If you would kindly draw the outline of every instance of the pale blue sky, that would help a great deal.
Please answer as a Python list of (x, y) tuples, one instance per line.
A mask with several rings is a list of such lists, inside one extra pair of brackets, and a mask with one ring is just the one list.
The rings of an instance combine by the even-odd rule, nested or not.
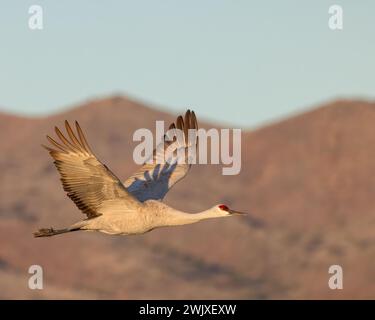
[[(375, 94), (375, 0), (352, 1), (305, 0), (273, 1), (217, 0), (161, 1), (22, 1), (2, 0), (0, 11), (0, 110), (31, 115), (48, 114), (80, 103), (88, 99), (116, 94), (126, 94), (169, 110), (180, 111), (188, 107), (195, 108), (201, 117), (246, 127), (256, 126), (338, 97), (354, 97), (373, 98)], [(44, 31), (31, 31), (28, 27), (28, 9), (31, 4), (40, 4), (44, 10)], [(344, 30), (334, 32), (328, 28), (328, 7), (333, 4), (342, 5), (344, 12)]]

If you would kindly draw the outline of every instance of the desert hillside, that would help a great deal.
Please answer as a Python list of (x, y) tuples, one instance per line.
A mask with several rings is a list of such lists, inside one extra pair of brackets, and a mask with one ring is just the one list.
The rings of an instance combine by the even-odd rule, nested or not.
[[(53, 133), (54, 125), (63, 125), (63, 120), (79, 120), (96, 155), (123, 180), (137, 168), (132, 159), (133, 148), (132, 135), (137, 128), (144, 127), (154, 130), (155, 120), (173, 121), (176, 115), (164, 113), (122, 97), (90, 101), (60, 114), (43, 118), (26, 118), (0, 113), (0, 200), (0, 298), (88, 298), (119, 299), (238, 298), (242, 299), (303, 298), (375, 298), (375, 284), (375, 171), (375, 103), (360, 101), (338, 101), (253, 131), (244, 132), (242, 138), (242, 172), (237, 176), (221, 176), (221, 166), (195, 165), (185, 179), (176, 185), (166, 199), (167, 204), (189, 211), (199, 211), (218, 203), (225, 203), (238, 210), (251, 212), (253, 216), (264, 219), (263, 225), (255, 228), (246, 217), (207, 221), (189, 226), (160, 229), (142, 236), (116, 237), (93, 233), (76, 233), (44, 239), (33, 239), (32, 232), (40, 227), (54, 226), (59, 227), (75, 222), (83, 216), (63, 192), (58, 175), (47, 152), (39, 146), (46, 141), (44, 135)], [(44, 290), (34, 291), (27, 289), (28, 266), (39, 263), (44, 269)], [(331, 291), (328, 287), (328, 266), (339, 263), (344, 269), (344, 291)], [(205, 123), (208, 128), (216, 125)]]

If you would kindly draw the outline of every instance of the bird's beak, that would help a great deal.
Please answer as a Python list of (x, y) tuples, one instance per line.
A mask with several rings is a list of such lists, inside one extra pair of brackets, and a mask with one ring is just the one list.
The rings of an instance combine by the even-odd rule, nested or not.
[(230, 209), (228, 212), (232, 215), (244, 215), (248, 213), (232, 210)]

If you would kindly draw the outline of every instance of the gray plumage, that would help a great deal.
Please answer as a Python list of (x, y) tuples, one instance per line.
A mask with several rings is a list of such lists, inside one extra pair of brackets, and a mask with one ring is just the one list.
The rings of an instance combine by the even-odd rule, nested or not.
[[(191, 166), (188, 162), (180, 163), (176, 158), (174, 162), (156, 163), (156, 160), (165, 155), (168, 147), (174, 142), (178, 144), (178, 150), (182, 151), (186, 158), (192, 150), (196, 152), (198, 140), (196, 132), (198, 125), (195, 113), (188, 110), (185, 115), (184, 120), (180, 115), (177, 119), (176, 124), (172, 123), (167, 134), (164, 138), (164, 143), (157, 146), (152, 155), (152, 163), (147, 162), (136, 172), (123, 183), (115, 175), (109, 168), (98, 160), (92, 151), (79, 124), (75, 122), (76, 134), (72, 129), (69, 123), (65, 120), (66, 136), (55, 126), (55, 131), (59, 139), (59, 143), (48, 135), (47, 138), (54, 148), (44, 145), (54, 160), (55, 165), (60, 174), (63, 187), (69, 197), (87, 217), (69, 227), (61, 229), (45, 228), (34, 233), (34, 237), (45, 237), (78, 230), (97, 231), (109, 234), (127, 235), (144, 233), (158, 227), (180, 225), (193, 223), (204, 219), (228, 216), (241, 213), (234, 211), (223, 205), (217, 205), (203, 212), (191, 214), (176, 210), (161, 202), (173, 185), (185, 177)], [(169, 141), (176, 129), (180, 129), (185, 134), (175, 136), (174, 140)], [(188, 139), (190, 132), (192, 136)]]

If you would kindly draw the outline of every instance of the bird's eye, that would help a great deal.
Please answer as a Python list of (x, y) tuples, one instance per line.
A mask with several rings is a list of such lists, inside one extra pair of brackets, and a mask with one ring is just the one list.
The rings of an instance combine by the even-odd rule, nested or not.
[(230, 209), (225, 205), (224, 204), (217, 206), (222, 210), (227, 211)]

